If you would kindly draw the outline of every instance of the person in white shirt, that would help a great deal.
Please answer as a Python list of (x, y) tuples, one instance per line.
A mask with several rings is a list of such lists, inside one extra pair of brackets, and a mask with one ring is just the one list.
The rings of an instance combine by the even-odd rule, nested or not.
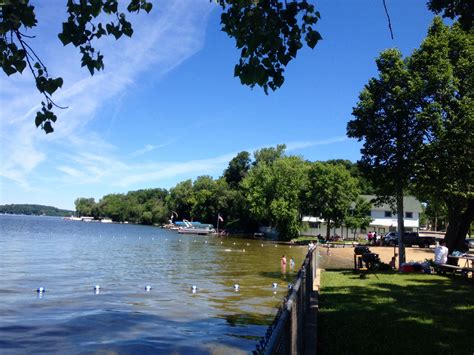
[(447, 261), (449, 249), (446, 247), (446, 243), (443, 239), (435, 249), (435, 258), (434, 262), (437, 264), (445, 264)]

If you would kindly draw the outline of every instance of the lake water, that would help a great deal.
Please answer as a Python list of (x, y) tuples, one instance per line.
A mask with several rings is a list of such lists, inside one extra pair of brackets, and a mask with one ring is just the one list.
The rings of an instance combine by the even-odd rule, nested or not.
[[(256, 240), (225, 237), (183, 235), (159, 228), (135, 225), (90, 223), (63, 220), (59, 218), (0, 215), (0, 354), (21, 353), (85, 353), (146, 353), (201, 354), (251, 352), (254, 348), (256, 339), (262, 336), (273, 319), (290, 282), (294, 279), (296, 271), (282, 272), (280, 268), (281, 254), (294, 256), (297, 268), (301, 265), (306, 249), (302, 247), (292, 247)], [(38, 286), (47, 290), (42, 294), (36, 293)], [(240, 284), (240, 291), (234, 291), (234, 284)], [(197, 286), (197, 293), (191, 292), (191, 285)], [(101, 285), (98, 294), (94, 290), (94, 285)], [(152, 287), (148, 293), (145, 289), (146, 284)], [(274, 282), (278, 283), (278, 288), (271, 288)]]

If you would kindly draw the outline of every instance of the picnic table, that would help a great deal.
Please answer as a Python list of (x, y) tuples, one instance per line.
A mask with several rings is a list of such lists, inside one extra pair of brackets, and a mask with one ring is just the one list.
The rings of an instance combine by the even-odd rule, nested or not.
[(468, 254), (462, 255), (448, 255), (448, 258), (455, 259), (457, 260), (457, 264), (464, 262), (463, 266), (458, 265), (444, 264), (439, 264), (438, 272), (442, 272), (444, 273), (448, 270), (454, 272), (460, 272), (467, 279), (469, 279), (469, 274), (471, 274), (471, 281), (474, 281), (474, 255)]

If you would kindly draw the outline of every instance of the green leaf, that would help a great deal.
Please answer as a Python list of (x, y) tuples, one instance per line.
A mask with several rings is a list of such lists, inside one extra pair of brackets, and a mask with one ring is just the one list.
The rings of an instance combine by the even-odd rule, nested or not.
[(305, 38), (307, 43), (310, 48), (314, 48), (318, 41), (322, 39), (322, 38), (318, 31), (312, 30), (307, 33), (306, 38)]
[(44, 122), (45, 118), (43, 113), (39, 111), (36, 114), (35, 123), (36, 127), (38, 127)]
[(146, 3), (142, 5), (142, 9), (144, 9), (148, 14), (151, 11), (153, 6), (152, 3)]
[(26, 61), (22, 60), (16, 62), (16, 67), (19, 72), (22, 73), (26, 66)]
[(44, 123), (43, 127), (42, 127), (46, 134), (52, 133), (54, 130), (52, 126), (50, 121), (48, 121)]
[(12, 66), (8, 63), (2, 65), (2, 68), (7, 75), (9, 76), (17, 72), (17, 70)]

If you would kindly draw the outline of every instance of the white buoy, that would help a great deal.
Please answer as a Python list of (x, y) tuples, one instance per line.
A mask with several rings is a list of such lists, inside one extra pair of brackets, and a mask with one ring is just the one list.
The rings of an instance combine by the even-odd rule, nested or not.
[(220, 243), (221, 244), (223, 244), (222, 240)]
[(241, 251), (244, 253), (247, 251), (244, 249)]
[(277, 283), (273, 283), (272, 286), (273, 288), (277, 288), (278, 284)]
[(234, 285), (234, 290), (237, 291), (239, 291), (239, 285), (237, 284)]
[(248, 243), (245, 244), (248, 246), (250, 246), (250, 244)]
[(191, 288), (192, 293), (196, 293), (197, 291), (197, 286), (193, 285)]
[(148, 292), (151, 291), (151, 287), (152, 286), (148, 285), (144, 287), (146, 288), (144, 289)]
[(233, 245), (236, 245), (236, 242), (234, 242)]
[(291, 244), (289, 247), (290, 248), (292, 248)]
[(272, 293), (275, 295), (278, 293), (275, 291)]
[(208, 242), (206, 239), (205, 243), (207, 244)]
[(261, 248), (262, 247), (265, 245), (261, 244)]
[(277, 244), (275, 244), (275, 247), (277, 247)]
[(94, 289), (95, 294), (99, 294), (100, 292), (100, 286), (98, 285), (96, 285), (95, 284)]
[(183, 240), (179, 239), (179, 243), (180, 242)]
[(44, 287), (40, 287), (37, 289), (37, 293), (44, 293), (46, 291)]

